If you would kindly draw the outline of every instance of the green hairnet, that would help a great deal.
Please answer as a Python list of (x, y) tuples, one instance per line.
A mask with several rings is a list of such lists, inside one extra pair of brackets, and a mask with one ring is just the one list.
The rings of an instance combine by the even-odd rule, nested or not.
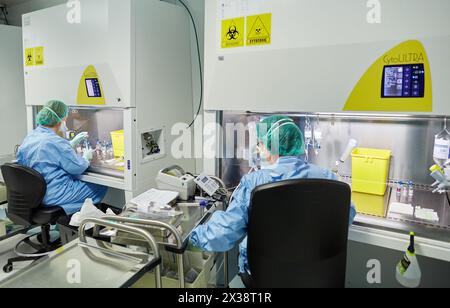
[[(272, 116), (261, 121), (257, 126), (257, 135), (258, 139), (266, 148), (271, 154), (277, 154), (282, 157), (291, 156), (299, 156), (305, 154), (303, 134), (300, 129), (291, 118), (280, 116)], [(278, 149), (274, 148), (278, 144)], [(278, 143), (277, 142), (276, 138), (278, 138)]]
[(38, 113), (37, 118), (37, 124), (40, 125), (51, 126), (49, 127), (55, 126), (61, 122), (65, 118), (68, 116), (69, 110), (68, 106), (62, 102), (56, 100), (52, 100), (47, 103), (42, 110)]

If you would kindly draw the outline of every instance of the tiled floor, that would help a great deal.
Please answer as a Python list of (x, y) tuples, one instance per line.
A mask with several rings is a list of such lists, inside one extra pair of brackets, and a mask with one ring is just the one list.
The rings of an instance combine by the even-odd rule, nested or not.
[[(32, 263), (33, 262), (21, 262), (14, 264), (14, 269), (12, 273), (7, 274), (3, 272), (3, 268), (7, 263), (8, 259), (16, 257), (14, 251), (15, 245), (29, 235), (21, 234), (23, 235), (18, 235), (6, 240), (0, 242), (0, 281), (1, 281)], [(0, 206), (0, 219), (6, 218), (5, 209), (6, 205), (2, 205), (4, 206)], [(40, 230), (31, 230), (30, 233), (31, 234), (37, 233)], [(24, 250), (28, 247), (25, 246), (20, 248)], [(33, 251), (29, 248), (31, 253)]]
[(245, 287), (239, 275), (238, 275), (230, 282), (229, 287), (232, 289), (241, 289), (245, 288)]
[(7, 264), (7, 260), (16, 256), (13, 251), (16, 244), (24, 238), (27, 236), (25, 235), (18, 235), (14, 237), (0, 242), (0, 281), (1, 281), (6, 278), (10, 275), (25, 267), (31, 263), (32, 262), (23, 262), (17, 263), (14, 265), (14, 269), (12, 273), (7, 274), (3, 272), (3, 266)]

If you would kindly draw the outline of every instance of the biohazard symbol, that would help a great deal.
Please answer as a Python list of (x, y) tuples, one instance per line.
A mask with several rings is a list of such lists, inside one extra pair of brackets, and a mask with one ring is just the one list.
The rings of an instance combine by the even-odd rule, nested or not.
[(237, 40), (239, 38), (240, 34), (235, 25), (233, 25), (229, 27), (229, 30), (227, 34), (227, 38), (229, 41), (233, 40)]
[(243, 47), (245, 42), (245, 20), (244, 16), (243, 17), (225, 20), (222, 21), (221, 44), (222, 48), (228, 48)]
[(35, 54), (34, 49), (35, 48), (27, 48), (25, 52), (25, 65), (27, 66), (31, 66), (35, 65), (34, 54)]
[(247, 22), (248, 31), (247, 40), (247, 45), (249, 46), (271, 44), (271, 14), (262, 14), (264, 15), (249, 16)]

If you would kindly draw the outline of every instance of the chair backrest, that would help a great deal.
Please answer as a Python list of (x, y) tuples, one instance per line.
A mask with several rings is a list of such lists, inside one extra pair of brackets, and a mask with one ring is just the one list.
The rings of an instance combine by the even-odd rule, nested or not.
[(33, 210), (41, 205), (46, 193), (47, 186), (44, 178), (37, 172), (32, 169), (16, 164), (4, 164), (1, 168), (7, 191), (7, 199), (8, 205), (7, 216), (13, 223), (24, 226), (28, 226), (32, 225)]
[(345, 281), (349, 220), (351, 199), (351, 188), (346, 184), (338, 181), (306, 179), (307, 180), (291, 180), (268, 184), (258, 187), (253, 191), (250, 206), (248, 230), (248, 257), (251, 274), (251, 287), (258, 288), (277, 288), (320, 287), (341, 288), (345, 287)]

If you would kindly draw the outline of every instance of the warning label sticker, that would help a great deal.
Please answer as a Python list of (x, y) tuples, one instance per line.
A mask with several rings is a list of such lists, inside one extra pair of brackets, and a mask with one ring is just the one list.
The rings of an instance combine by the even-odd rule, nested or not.
[(222, 48), (228, 48), (243, 47), (245, 41), (244, 36), (245, 38), (245, 20), (246, 19), (243, 17), (225, 20), (222, 21), (222, 27), (221, 44)]
[(29, 67), (32, 66), (39, 66), (44, 65), (45, 61), (44, 60), (44, 47), (36, 47), (34, 48), (26, 48), (25, 51), (25, 66)]
[(247, 17), (247, 46), (267, 45), (271, 43), (271, 32), (272, 18), (272, 14), (268, 13), (269, 14), (256, 15)]
[(28, 66), (33, 66), (35, 63), (35, 49), (33, 48), (27, 48), (25, 51), (25, 65)]
[(35, 65), (37, 66), (44, 65), (44, 47), (36, 47), (35, 50)]

